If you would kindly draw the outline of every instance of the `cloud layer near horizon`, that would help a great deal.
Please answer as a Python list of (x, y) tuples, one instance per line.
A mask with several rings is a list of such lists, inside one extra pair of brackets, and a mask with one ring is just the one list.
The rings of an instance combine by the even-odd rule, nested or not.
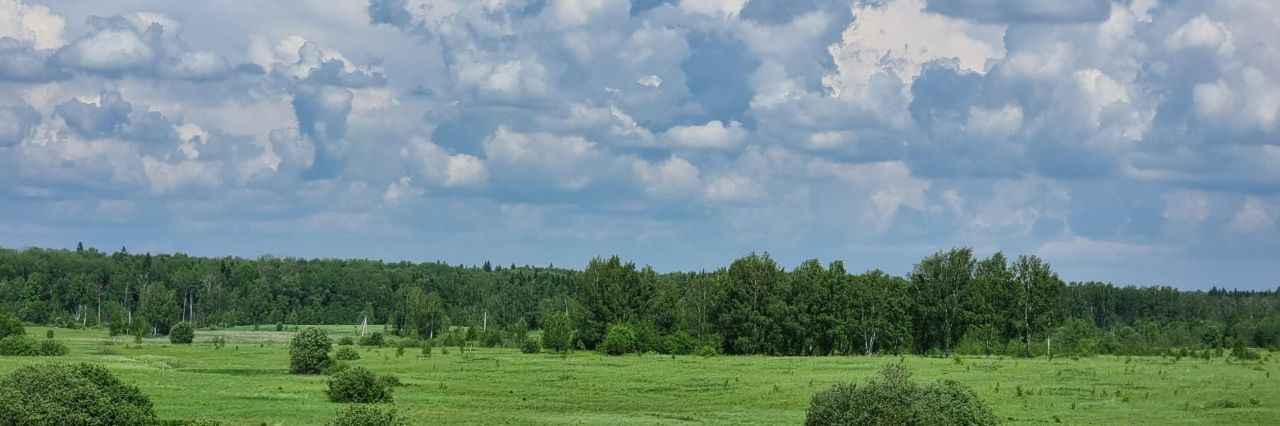
[(735, 0), (397, 0), (206, 4), (0, 0), (0, 221), (0, 245), (66, 247), (77, 241), (113, 248), (253, 256), (258, 254), (577, 265), (594, 255), (617, 253), (664, 270), (715, 268), (750, 250), (768, 250), (789, 266), (811, 256), (902, 273), (924, 254), (955, 245), (1045, 256), (1069, 278), (1200, 287), (1274, 288), (1280, 211), (1280, 48), (1272, 36), (1280, 5), (1262, 0), (1162, 1), (918, 0), (845, 1)]

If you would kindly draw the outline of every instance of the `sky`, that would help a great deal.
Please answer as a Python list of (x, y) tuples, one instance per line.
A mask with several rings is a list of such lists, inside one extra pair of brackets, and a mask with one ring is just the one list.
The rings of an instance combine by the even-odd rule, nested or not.
[(1280, 50), (1280, 3), (1273, 0), (843, 0), (452, 0), (142, 1), (0, 0), (0, 246), (71, 248), (78, 242), (108, 250), (207, 255), (326, 257), (583, 267), (592, 256), (615, 254), (662, 271), (716, 269), (751, 251), (766, 252), (789, 268), (808, 258), (843, 260), (849, 270), (881, 269), (903, 275), (921, 258), (940, 249), (967, 245), (984, 257), (997, 251), (1042, 256), (1067, 280), (1200, 288), (1276, 289), (1280, 284)]

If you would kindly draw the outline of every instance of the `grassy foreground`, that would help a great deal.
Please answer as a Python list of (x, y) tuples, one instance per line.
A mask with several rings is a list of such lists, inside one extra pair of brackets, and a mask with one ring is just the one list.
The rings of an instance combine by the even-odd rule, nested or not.
[[(1280, 355), (1264, 353), (1264, 360), (1245, 363), (1197, 359), (1098, 357), (1078, 359), (1006, 359), (967, 357), (960, 360), (914, 357), (759, 357), (637, 356), (609, 357), (581, 351), (567, 357), (552, 354), (526, 355), (512, 349), (479, 349), (462, 356), (455, 347), (446, 355), (437, 347), (432, 357), (423, 357), (418, 349), (409, 348), (398, 358), (395, 348), (359, 348), (362, 359), (350, 362), (380, 372), (398, 374), (405, 386), (396, 389), (394, 406), (416, 424), (453, 423), (482, 424), (688, 424), (802, 424), (810, 395), (838, 381), (863, 381), (885, 363), (904, 362), (917, 379), (949, 378), (970, 385), (1006, 423), (1129, 424), (1274, 424), (1280, 417)], [(195, 345), (170, 345), (166, 339), (148, 339), (134, 346), (131, 337), (121, 337), (111, 346), (104, 330), (55, 330), (56, 338), (68, 344), (71, 354), (61, 358), (0, 357), (0, 374), (27, 363), (51, 361), (87, 361), (101, 364), (150, 395), (161, 419), (208, 417), (232, 424), (323, 424), (341, 407), (325, 399), (326, 377), (289, 375), (287, 345), (293, 333), (249, 330), (197, 331)], [(332, 338), (352, 334), (353, 327), (328, 327)], [(208, 341), (219, 334), (227, 340), (227, 346), (216, 350)], [(28, 334), (43, 338), (46, 328), (28, 327)]]

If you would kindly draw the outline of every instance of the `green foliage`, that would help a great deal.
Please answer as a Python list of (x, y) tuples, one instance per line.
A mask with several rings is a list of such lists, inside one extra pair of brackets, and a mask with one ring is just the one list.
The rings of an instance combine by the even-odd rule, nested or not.
[(478, 334), (477, 327), (473, 326), (467, 326), (465, 334), (465, 341), (469, 342), (473, 342), (478, 341)]
[(360, 337), (359, 344), (363, 346), (370, 346), (379, 347), (385, 344), (383, 333), (379, 332), (372, 332), (364, 336)]
[(497, 347), (502, 345), (502, 332), (496, 327), (492, 327), (482, 333), (481, 340), (481, 344), (483, 347), (490, 348)]
[(101, 366), (83, 363), (73, 364), (54, 363), (22, 366), (0, 378), (0, 424), (25, 425), (143, 425), (157, 423), (150, 400), (135, 387), (122, 383)]
[(343, 336), (337, 341), (337, 345), (344, 346), (349, 346), (354, 345), (354, 340), (352, 337), (348, 336)]
[(521, 347), (521, 352), (527, 354), (532, 354), (541, 353), (542, 347), (540, 340), (535, 338), (530, 337), (525, 339)]
[(353, 360), (359, 360), (360, 356), (358, 352), (353, 347), (347, 346), (340, 346), (335, 353), (334, 358), (336, 360), (348, 361)]
[(408, 420), (400, 417), (394, 408), (386, 409), (385, 410), (375, 405), (363, 404), (352, 404), (339, 412), (335, 418), (327, 424), (331, 426), (403, 426), (409, 424)]
[(38, 350), (38, 354), (42, 356), (62, 356), (68, 354), (68, 349), (66, 345), (59, 341), (47, 339), (40, 342)]
[(1239, 360), (1257, 360), (1262, 357), (1257, 353), (1248, 349), (1243, 339), (1238, 337), (1233, 340), (1231, 356)]
[(735, 354), (764, 354), (775, 353), (778, 349), (773, 337), (781, 335), (778, 319), (782, 313), (783, 271), (767, 253), (760, 255), (753, 253), (735, 260), (724, 274), (720, 275), (720, 284), (726, 294), (719, 316), (719, 331), (724, 335), (724, 352)]
[(979, 399), (974, 392), (958, 382), (947, 380), (932, 383), (920, 384), (910, 380), (910, 373), (901, 365), (891, 364), (884, 367), (877, 377), (862, 385), (840, 383), (813, 396), (806, 417), (805, 425), (994, 425), (999, 422), (987, 404)]
[(10, 336), (19, 335), (26, 335), (22, 322), (15, 318), (11, 318), (0, 313), (0, 339)]
[(636, 333), (630, 325), (624, 324), (616, 324), (611, 326), (599, 348), (605, 353), (609, 355), (621, 355), (637, 351), (638, 344)]
[(694, 353), (702, 343), (694, 336), (683, 330), (679, 330), (666, 338), (665, 353), (677, 355), (685, 355)]
[(159, 283), (151, 283), (142, 287), (139, 299), (138, 317), (142, 321), (134, 321), (145, 328), (141, 331), (148, 334), (157, 334), (161, 335), (168, 334), (170, 326), (178, 319), (181, 309), (177, 302), (176, 291)]
[(0, 340), (0, 355), (5, 356), (35, 356), (40, 354), (40, 350), (39, 343), (33, 338), (23, 335), (10, 335)]
[(326, 394), (330, 402), (349, 403), (380, 403), (392, 401), (392, 385), (369, 370), (363, 367), (355, 366), (338, 372), (329, 380)]
[(285, 329), (283, 322), (277, 322), (275, 326), (275, 331), (280, 332), (284, 331), (284, 327)]
[(433, 345), (432, 341), (428, 340), (422, 342), (421, 347), (422, 356), (427, 357), (431, 357), (433, 349)]
[(542, 345), (545, 348), (552, 351), (564, 353), (571, 349), (573, 334), (568, 317), (562, 314), (556, 313), (547, 317), (543, 324)]
[(170, 331), (169, 340), (174, 344), (189, 344), (193, 342), (194, 338), (194, 327), (191, 323), (183, 321), (174, 325)]
[(48, 329), (46, 332), (46, 339), (53, 339), (54, 337), (54, 330), (52, 329)]
[(331, 361), (328, 354), (332, 346), (332, 342), (325, 331), (317, 327), (309, 327), (295, 335), (289, 346), (290, 362), (290, 372), (297, 374), (321, 374), (327, 370)]

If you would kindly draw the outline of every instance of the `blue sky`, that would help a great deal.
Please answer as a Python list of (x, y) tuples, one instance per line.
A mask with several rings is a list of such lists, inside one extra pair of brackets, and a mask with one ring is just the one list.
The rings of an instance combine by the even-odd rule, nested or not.
[(1280, 254), (1280, 45), (1275, 39), (1280, 3), (1269, 0), (1158, 1), (952, 0), (809, 1), (773, 0), (462, 0), (111, 2), (0, 0), (0, 246), (72, 247), (78, 241), (106, 249), (209, 255), (343, 257), (582, 266), (590, 256), (616, 254), (664, 270), (714, 269), (749, 251), (767, 251), (788, 267), (812, 257), (902, 274), (923, 255), (953, 246), (1045, 256), (1066, 279), (1185, 287), (1276, 288)]

